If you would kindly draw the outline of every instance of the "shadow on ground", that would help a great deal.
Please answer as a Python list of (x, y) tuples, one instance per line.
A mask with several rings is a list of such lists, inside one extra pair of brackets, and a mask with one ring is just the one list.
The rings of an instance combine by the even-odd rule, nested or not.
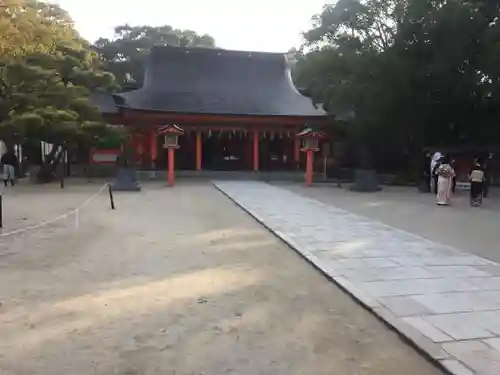
[[(117, 193), (117, 211), (103, 210), (101, 202), (97, 201), (82, 212), (77, 225), (71, 219), (56, 226), (5, 239), (0, 244), (0, 326), (2, 330), (0, 345), (0, 373), (7, 375), (119, 374), (124, 375), (174, 374), (178, 375), (263, 374), (325, 374), (400, 375), (403, 368), (406, 375), (437, 374), (441, 373), (378, 321), (209, 185), (187, 183), (170, 190), (157, 185), (147, 186), (141, 194)], [(83, 197), (88, 191), (84, 189), (74, 199)], [(19, 195), (19, 204), (30, 204), (25, 200)]]

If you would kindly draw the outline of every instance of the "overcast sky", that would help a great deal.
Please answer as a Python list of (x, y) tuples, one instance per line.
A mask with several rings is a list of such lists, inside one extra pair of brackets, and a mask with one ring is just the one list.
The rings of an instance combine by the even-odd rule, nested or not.
[(252, 1), (242, 0), (101, 0), (51, 0), (58, 3), (71, 14), (81, 35), (92, 42), (99, 37), (112, 37), (113, 27), (122, 24), (157, 26), (167, 24), (175, 28), (191, 29), (199, 33), (207, 33), (214, 37), (219, 47), (230, 49), (276, 52), (286, 52), (289, 48), (300, 44), (300, 33), (308, 28), (313, 14), (320, 12), (325, 2), (330, 3), (335, 1), (313, 0), (258, 0)]

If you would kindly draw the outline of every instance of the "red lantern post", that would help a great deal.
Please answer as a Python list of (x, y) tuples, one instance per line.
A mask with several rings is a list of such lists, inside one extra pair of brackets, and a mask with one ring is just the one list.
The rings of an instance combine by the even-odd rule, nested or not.
[(179, 148), (178, 141), (178, 137), (184, 134), (184, 130), (176, 125), (167, 125), (162, 127), (158, 130), (158, 134), (163, 135), (165, 140), (163, 147), (168, 149), (168, 186), (174, 186), (175, 182), (175, 149)]
[(319, 140), (325, 138), (325, 134), (322, 132), (316, 131), (311, 128), (306, 128), (296, 135), (302, 142), (302, 146), (301, 150), (306, 153), (306, 174), (305, 178), (306, 186), (312, 186), (313, 172), (314, 152), (319, 151)]

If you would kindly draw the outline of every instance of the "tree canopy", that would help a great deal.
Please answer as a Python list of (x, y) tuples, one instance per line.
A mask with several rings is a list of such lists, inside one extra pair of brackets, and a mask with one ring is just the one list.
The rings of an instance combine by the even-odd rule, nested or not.
[(372, 146), (385, 152), (389, 149), (399, 152), (415, 152), (426, 146), (458, 145), (466, 142), (485, 145), (500, 141), (500, 56), (500, 3), (491, 1), (469, 0), (448, 1), (444, 0), (340, 0), (335, 4), (325, 6), (321, 14), (314, 16), (314, 28), (304, 33), (305, 42), (293, 75), (299, 86), (306, 87), (316, 101), (325, 103), (326, 108), (334, 114), (353, 109), (356, 116), (349, 129)]
[(57, 144), (74, 140), (83, 137), (94, 137), (105, 130), (99, 111), (88, 99), (91, 91), (98, 88), (114, 89), (114, 79), (112, 75), (100, 69), (100, 61), (87, 42), (78, 35), (68, 14), (57, 5), (31, 0), (8, 0), (0, 9), (0, 67), (0, 138), (8, 142), (18, 142), (24, 139), (46, 141)]
[(0, 55), (3, 59), (7, 56), (11, 57), (14, 55), (23, 55), (34, 52), (47, 52), (53, 45), (62, 40), (73, 45), (79, 45), (81, 40), (73, 27), (73, 24), (69, 14), (58, 6), (39, 1), (21, 0), (4, 0), (0, 8)]
[(143, 81), (145, 61), (150, 51), (154, 46), (159, 45), (179, 46), (188, 47), (202, 47), (215, 48), (215, 41), (210, 35), (199, 35), (195, 32), (191, 30), (183, 30), (175, 29), (167, 25), (157, 27), (147, 26), (137, 26), (123, 25), (115, 28), (115, 35), (113, 39), (102, 38), (96, 41), (95, 48), (102, 57), (106, 69), (114, 74), (119, 84), (124, 88), (131, 87), (140, 87)]
[(10, 144), (19, 143), (39, 146), (41, 140), (55, 145), (46, 159), (49, 165), (43, 179), (51, 179), (62, 150), (77, 144), (98, 144), (110, 139), (123, 139), (122, 131), (107, 126), (97, 107), (90, 100), (91, 93), (104, 90), (111, 92), (131, 84), (138, 85), (142, 83), (145, 59), (152, 47), (156, 45), (193, 46), (215, 47), (213, 37), (198, 34), (190, 30), (178, 30), (168, 26), (155, 27), (145, 26), (133, 27), (126, 25), (116, 27), (114, 39), (99, 39), (94, 46), (82, 38), (75, 29), (70, 15), (57, 4), (34, 0), (4, 0), (0, 6), (0, 139)]

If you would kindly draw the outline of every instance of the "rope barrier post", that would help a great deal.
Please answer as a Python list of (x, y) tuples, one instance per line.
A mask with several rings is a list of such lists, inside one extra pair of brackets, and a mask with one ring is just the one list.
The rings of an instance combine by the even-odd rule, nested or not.
[[(70, 217), (73, 213), (75, 216), (75, 225), (77, 229), (81, 225), (80, 211), (91, 202), (105, 190), (107, 184), (103, 184), (99, 190), (92, 196), (88, 199), (81, 205), (75, 209), (69, 211), (61, 215), (50, 220), (44, 221), (38, 224), (32, 225), (5, 233), (0, 233), (0, 238), (18, 234), (23, 233), (29, 230), (37, 229), (56, 222), (57, 221)], [(2, 202), (1, 200), (2, 196), (0, 191), (0, 228), (2, 219), (1, 215), (2, 213)], [(112, 207), (114, 210), (114, 201), (112, 201)]]
[(63, 188), (64, 188), (65, 180), (64, 182), (65, 177), (66, 167), (66, 152), (64, 146), (62, 146), (62, 152), (61, 150), (62, 156), (61, 170), (60, 179), (60, 187)]
[(115, 206), (114, 199), (113, 195), (112, 188), (111, 184), (108, 184), (108, 189), (110, 201), (111, 209), (114, 210), (115, 210)]

